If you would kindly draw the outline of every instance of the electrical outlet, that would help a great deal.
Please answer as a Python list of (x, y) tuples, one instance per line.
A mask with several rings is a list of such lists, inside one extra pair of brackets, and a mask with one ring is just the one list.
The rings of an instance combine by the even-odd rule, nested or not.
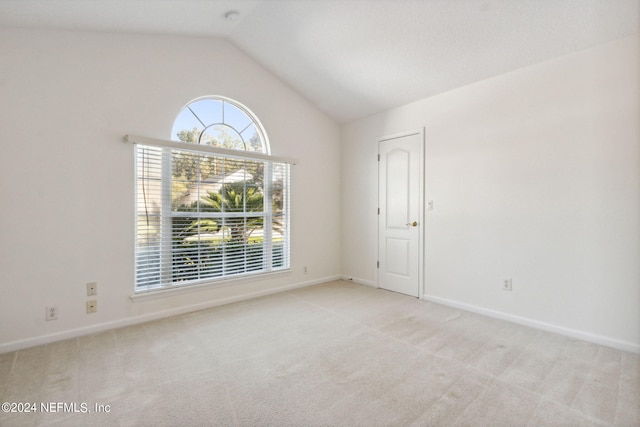
[(91, 300), (86, 302), (86, 308), (87, 314), (96, 313), (97, 311), (97, 301), (95, 300)]
[(46, 307), (46, 318), (45, 316), (46, 321), (57, 320), (58, 318), (58, 307), (54, 305), (52, 305)]
[(97, 295), (97, 282), (89, 282), (87, 283), (86, 284), (87, 292), (87, 296), (93, 296)]
[(512, 279), (504, 279), (503, 281), (503, 285), (502, 289), (506, 291), (512, 291)]

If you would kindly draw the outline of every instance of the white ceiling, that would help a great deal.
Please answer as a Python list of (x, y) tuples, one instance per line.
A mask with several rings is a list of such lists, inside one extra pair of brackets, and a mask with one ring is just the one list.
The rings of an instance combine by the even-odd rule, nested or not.
[[(640, 0), (83, 0), (0, 0), (0, 26), (223, 37), (227, 38), (339, 122), (346, 122), (523, 67), (640, 32)], [(234, 22), (225, 21), (224, 14), (231, 10), (237, 10), (241, 16)]]

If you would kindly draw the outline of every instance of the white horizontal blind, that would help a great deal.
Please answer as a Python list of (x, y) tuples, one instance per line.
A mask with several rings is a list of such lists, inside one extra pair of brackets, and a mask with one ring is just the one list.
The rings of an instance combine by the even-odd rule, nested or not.
[(289, 188), (290, 164), (262, 159), (242, 158), (242, 152), (234, 153), (233, 157), (207, 152), (198, 152), (197, 145), (182, 148), (137, 144), (136, 150), (136, 292), (201, 283), (275, 271), (289, 269)]

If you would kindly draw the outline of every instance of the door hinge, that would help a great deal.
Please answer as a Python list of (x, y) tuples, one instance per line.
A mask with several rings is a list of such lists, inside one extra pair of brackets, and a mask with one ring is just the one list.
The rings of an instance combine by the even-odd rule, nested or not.
[(381, 157), (379, 153), (378, 155), (378, 161), (382, 160), (381, 159)]
[(381, 267), (380, 266), (380, 262), (378, 260), (377, 262), (377, 268)]
[(379, 216), (380, 214), (380, 208), (377, 208), (377, 212)]

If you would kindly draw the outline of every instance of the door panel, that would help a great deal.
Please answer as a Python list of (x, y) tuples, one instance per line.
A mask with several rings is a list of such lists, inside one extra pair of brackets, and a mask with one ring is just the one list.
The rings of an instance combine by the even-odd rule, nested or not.
[(394, 149), (385, 154), (386, 166), (386, 196), (385, 210), (386, 214), (384, 217), (387, 223), (387, 228), (395, 228), (404, 229), (409, 219), (409, 187), (407, 183), (409, 179), (410, 153), (405, 150), (399, 149)]
[(408, 239), (386, 238), (386, 251), (387, 255), (386, 260), (386, 271), (391, 274), (408, 277), (410, 273), (409, 264), (408, 260), (411, 258), (410, 249), (410, 242)]
[(378, 227), (379, 239), (378, 243), (379, 257), (378, 287), (417, 297), (420, 292), (422, 229), (422, 217), (423, 137), (422, 132), (379, 140), (379, 216)]

